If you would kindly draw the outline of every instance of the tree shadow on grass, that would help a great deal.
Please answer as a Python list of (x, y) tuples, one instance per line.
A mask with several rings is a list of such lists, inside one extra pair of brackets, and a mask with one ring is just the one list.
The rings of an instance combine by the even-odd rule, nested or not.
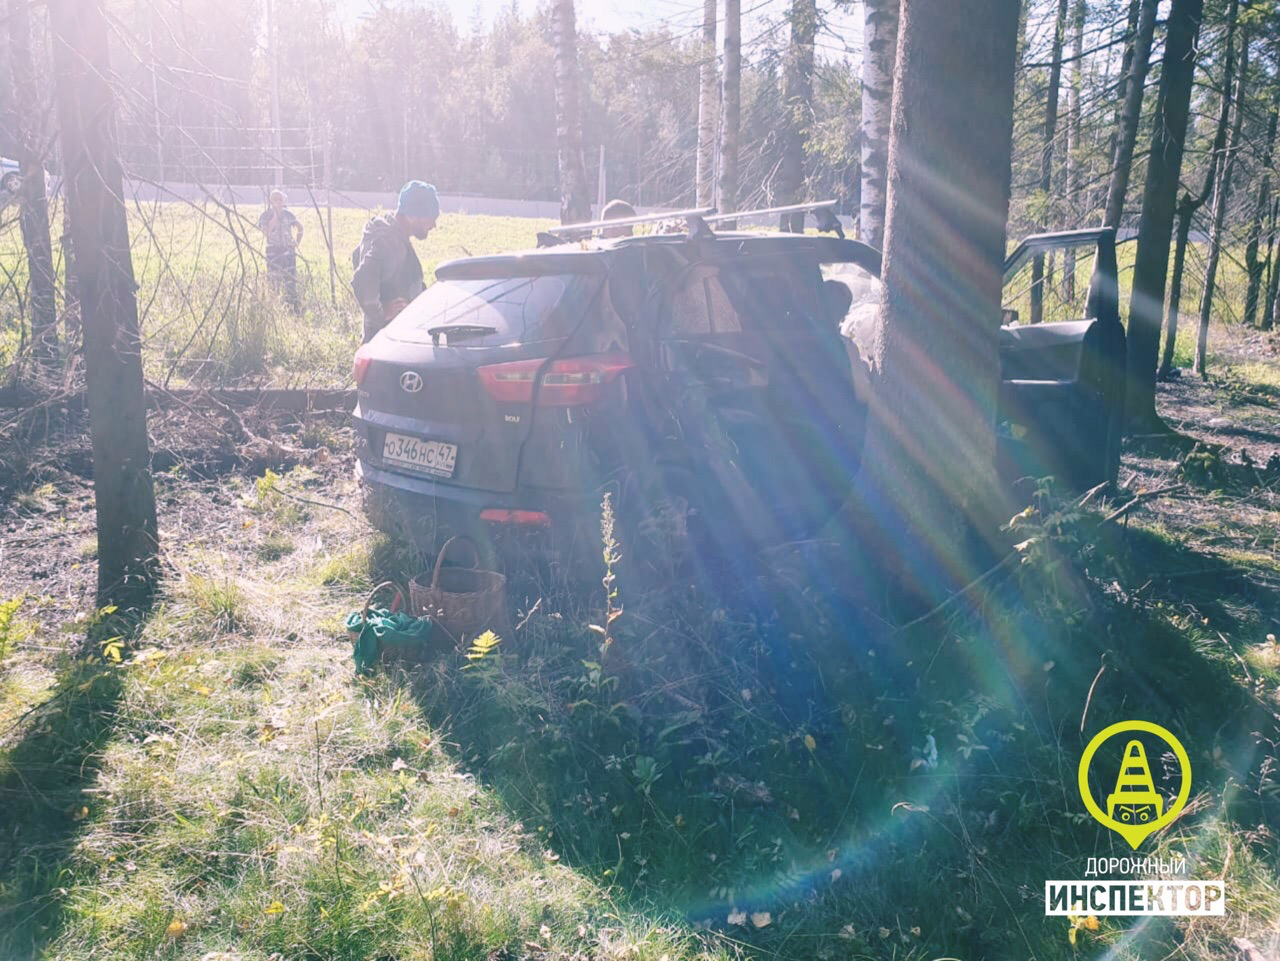
[[(1088, 736), (1118, 719), (1145, 718), (1172, 728), (1196, 757), (1218, 752), (1223, 760), (1215, 769), (1197, 768), (1197, 791), (1255, 780), (1263, 749), (1252, 732), (1273, 729), (1273, 720), (1235, 675), (1229, 647), (1173, 624), (1156, 605), (1152, 574), (1181, 572), (1213, 623), (1238, 629), (1251, 588), (1228, 562), (1139, 532), (1111, 530), (1097, 536), (1082, 562), (1071, 562), (1054, 589), (1021, 571), (917, 630), (898, 632), (861, 612), (872, 600), (840, 589), (840, 568), (821, 558), (779, 577), (769, 608), (707, 610), (694, 603), (650, 610), (622, 586), (624, 607), (608, 651), (586, 625), (538, 616), (505, 641), (498, 662), (443, 659), (417, 676), (416, 691), (424, 712), (455, 746), (455, 757), (563, 861), (647, 910), (654, 908), (720, 927), (735, 911), (787, 913), (787, 920), (750, 933), (751, 943), (790, 957), (787, 938), (840, 930), (856, 910), (857, 928), (922, 911), (937, 898), (931, 886), (977, 860), (998, 866), (955, 898), (962, 911), (924, 924), (925, 938), (974, 955), (1001, 956), (1023, 895), (1059, 868), (1100, 851), (1098, 826), (1064, 817), (1082, 808), (1064, 792)], [(824, 711), (792, 711), (780, 673), (790, 667), (825, 700)], [(1230, 813), (1247, 819), (1260, 799), (1235, 795)], [(852, 902), (839, 899), (839, 877), (862, 892)], [(993, 919), (991, 926), (965, 926), (964, 914)]]
[(24, 721), (25, 733), (13, 746), (0, 746), (0, 956), (7, 961), (39, 957), (60, 931), (70, 855), (93, 806), (89, 790), (97, 780), (101, 755), (112, 735), (121, 686), (116, 670), (80, 660), (64, 674), (51, 698)]

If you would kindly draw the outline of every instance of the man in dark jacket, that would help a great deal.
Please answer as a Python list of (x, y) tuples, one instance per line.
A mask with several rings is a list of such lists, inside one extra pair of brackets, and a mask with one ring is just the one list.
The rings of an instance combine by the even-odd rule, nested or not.
[(436, 224), (440, 211), (438, 196), (435, 187), (420, 181), (412, 181), (402, 187), (395, 213), (372, 218), (365, 226), (360, 244), (353, 253), (352, 287), (363, 314), (363, 339), (366, 343), (425, 288), (421, 265), (410, 238), (425, 239)]

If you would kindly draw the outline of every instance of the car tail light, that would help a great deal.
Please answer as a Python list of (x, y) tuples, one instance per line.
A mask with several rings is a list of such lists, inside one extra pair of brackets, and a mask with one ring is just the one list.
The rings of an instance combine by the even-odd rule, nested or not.
[(353, 377), (357, 386), (361, 385), (366, 374), (372, 357), (367, 353), (367, 347), (362, 345), (357, 351), (354, 357), (353, 364)]
[(551, 526), (551, 519), (547, 513), (540, 511), (489, 508), (481, 511), (479, 515), (481, 520), (492, 523), (538, 526)]
[[(626, 354), (613, 353), (600, 355), (558, 359), (549, 363), (545, 357), (480, 367), (477, 372), (487, 392), (499, 402), (528, 404), (537, 401), (538, 406), (586, 406), (597, 402), (603, 394), (604, 386), (616, 379), (619, 373), (633, 366), (631, 358)], [(540, 384), (534, 384), (540, 374)]]

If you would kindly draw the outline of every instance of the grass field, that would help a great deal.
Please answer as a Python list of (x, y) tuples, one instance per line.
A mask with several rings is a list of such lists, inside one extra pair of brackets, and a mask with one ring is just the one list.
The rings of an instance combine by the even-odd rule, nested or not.
[[(519, 571), (509, 593), (517, 626), (481, 659), (441, 650), (423, 669), (356, 676), (343, 621), (378, 580), (415, 573), (413, 560), (363, 526), (342, 429), (331, 424), (325, 446), (338, 455), (281, 474), (200, 476), (178, 469), (157, 477), (167, 576), (162, 603), (140, 624), (92, 614), (92, 501), (88, 479), (54, 471), (0, 509), (11, 566), (0, 570), (0, 595), (18, 603), (0, 623), (0, 958), (348, 961), (467, 959), (767, 959), (1110, 958), (1132, 961), (1229, 958), (1239, 937), (1273, 953), (1280, 946), (1279, 789), (1272, 749), (1280, 700), (1280, 495), (1239, 462), (1130, 450), (1123, 475), (1133, 491), (1187, 483), (1186, 492), (1138, 508), (1129, 527), (1098, 527), (1098, 514), (1054, 522), (1048, 505), (1026, 534), (1038, 544), (1016, 577), (973, 609), (880, 643), (838, 606), (855, 579), (846, 554), (782, 555), (754, 590), (768, 605), (744, 609), (638, 594), (624, 557), (616, 567), (622, 607), (606, 651), (590, 625), (607, 623), (604, 594), (563, 595)], [(1043, 880), (1083, 876), (1086, 858), (1131, 853), (1084, 815), (1073, 784), (1086, 716), (1089, 731), (1110, 720), (1140, 716), (1166, 723), (1188, 746), (1196, 774), (1189, 811), (1141, 852), (1188, 859), (1192, 878), (1227, 878), (1228, 916), (1197, 921), (1043, 917)], [(1180, 405), (1194, 434), (1219, 418), (1275, 436), (1277, 394), (1264, 384), (1216, 391), (1196, 382)]]
[[(170, 203), (131, 207), (130, 223), (144, 337), (147, 377), (159, 383), (338, 386), (347, 382), (352, 354), (359, 341), (359, 314), (349, 290), (350, 256), (369, 214), (349, 209), (333, 210), (334, 290), (330, 293), (327, 227), (322, 210), (299, 205), (293, 208), (305, 227), (299, 258), (299, 275), (304, 311), (298, 318), (285, 309), (266, 283), (260, 231), (254, 226), (262, 207), (243, 207), (233, 212), (214, 204)], [(551, 221), (471, 215), (445, 215), (429, 239), (416, 245), (429, 279), (436, 264), (451, 258), (528, 248)], [(26, 265), (12, 206), (0, 218), (0, 304), (0, 365), (7, 364), (20, 343), (21, 292), (25, 289)], [(1246, 277), (1239, 259), (1228, 250), (1220, 270), (1211, 341), (1211, 366), (1218, 358), (1217, 343), (1242, 314)], [(1202, 277), (1203, 250), (1193, 245), (1189, 252), (1182, 321), (1175, 357), (1178, 366), (1189, 367), (1193, 357)], [(1046, 301), (1046, 319), (1069, 319), (1081, 316), (1092, 261), (1082, 257), (1076, 264), (1077, 299), (1066, 303), (1061, 296), (1061, 261)], [(1127, 310), (1135, 244), (1119, 246), (1122, 311)], [(1008, 305), (1029, 316), (1026, 276), (1012, 282)]]
[[(293, 317), (266, 283), (261, 233), (255, 226), (262, 207), (241, 207), (233, 213), (215, 204), (170, 203), (131, 207), (130, 224), (147, 374), (152, 381), (173, 386), (192, 383), (336, 386), (348, 380), (352, 355), (360, 340), (359, 312), (350, 291), (351, 257), (369, 213), (345, 208), (332, 211), (336, 280), (331, 297), (326, 222), (322, 211), (304, 207), (293, 208), (305, 228), (298, 265), (303, 315)], [(551, 223), (534, 219), (445, 214), (427, 241), (414, 242), (429, 280), (436, 265), (447, 259), (533, 247), (537, 232)], [(19, 231), (10, 208), (1, 217), (7, 226), (0, 230), (0, 363), (7, 364), (20, 342), (20, 300), (14, 290), (25, 290), (26, 268)]]

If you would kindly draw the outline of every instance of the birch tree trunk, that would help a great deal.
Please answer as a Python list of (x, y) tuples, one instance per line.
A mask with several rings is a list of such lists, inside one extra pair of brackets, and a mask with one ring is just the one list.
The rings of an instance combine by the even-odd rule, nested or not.
[[(738, 209), (739, 145), (741, 118), (741, 0), (724, 0), (725, 22), (723, 44), (723, 107), (720, 154), (719, 205), (722, 212), (731, 213)], [(736, 225), (730, 221), (725, 229), (733, 229)]]
[[(1050, 206), (1054, 152), (1059, 109), (1063, 44), (1069, 0), (1058, 0), (1047, 93), (1039, 187), (1041, 208), (1047, 212)], [(1039, 324), (1043, 319), (1043, 308), (1045, 275), (1043, 254), (1033, 257), (1030, 296), (1030, 324)], [(1043, 229), (1047, 226), (1046, 219), (1042, 214), (1039, 225)]]
[(1155, 381), (1162, 313), (1178, 184), (1180, 179), (1195, 66), (1194, 52), (1202, 21), (1204, 0), (1171, 0), (1164, 54), (1138, 232), (1128, 329), (1126, 417), (1131, 431), (1163, 428), (1155, 410)]
[(8, 22), (15, 140), (22, 183), (20, 190), (20, 228), (27, 257), (32, 344), (37, 363), (45, 367), (51, 366), (57, 354), (56, 291), (44, 166), (44, 146), (43, 99), (37, 85), (31, 47), (30, 5), (28, 0), (10, 0)]
[[(780, 206), (800, 202), (805, 178), (805, 145), (812, 118), (813, 81), (817, 19), (816, 0), (792, 0), (790, 19), (791, 35), (784, 76), (782, 132), (784, 139), (777, 180), (778, 186), (775, 199)], [(804, 232), (804, 214), (793, 214), (781, 216), (780, 229), (784, 231)]]
[(716, 173), (715, 169), (716, 131), (719, 112), (719, 80), (716, 62), (717, 0), (704, 0), (704, 9), (699, 74), (699, 113), (695, 179), (696, 207), (715, 206)]
[(1129, 66), (1124, 87), (1124, 100), (1119, 125), (1119, 133), (1103, 219), (1104, 226), (1119, 228), (1124, 209), (1131, 176), (1133, 156), (1139, 127), (1159, 0), (1141, 0), (1129, 59)]
[[(1280, 84), (1278, 84), (1269, 116), (1265, 144), (1260, 166), (1262, 170), (1256, 209), (1251, 224), (1245, 252), (1245, 261), (1248, 280), (1244, 312), (1244, 325), (1253, 327), (1258, 320), (1259, 302), (1265, 265), (1259, 254), (1264, 224), (1271, 209), (1271, 173), (1280, 107)], [(1266, 260), (1270, 261), (1270, 245)]]
[(113, 93), (106, 78), (113, 76), (108, 62), (107, 21), (101, 0), (50, 0), (57, 108), (61, 133), (67, 203), (76, 256), (75, 264), (83, 330), (87, 396), (93, 453), (98, 545), (98, 597), (100, 605), (143, 608), (151, 601), (158, 576), (158, 533), (149, 455), (139, 324), (115, 122)]
[(861, 512), (887, 564), (925, 603), (942, 598), (971, 579), (985, 545), (979, 536), (993, 534), (1003, 505), (996, 504), (994, 413), (999, 383), (997, 343), (1009, 197), (1018, 0), (903, 0), (892, 115), (881, 314), (873, 352), (878, 373), (860, 484)]
[[(1068, 91), (1068, 124), (1065, 163), (1065, 190), (1069, 209), (1073, 214), (1070, 224), (1064, 226), (1076, 226), (1079, 219), (1080, 209), (1079, 193), (1082, 181), (1078, 167), (1083, 152), (1080, 143), (1082, 126), (1081, 107), (1083, 47), (1084, 24), (1087, 18), (1087, 0), (1076, 0), (1072, 14), (1071, 79)], [(1075, 302), (1075, 288), (1076, 252), (1073, 247), (1063, 251), (1063, 298), (1069, 305)]]
[(1249, 37), (1247, 29), (1241, 35), (1241, 50), (1234, 97), (1235, 118), (1227, 151), (1221, 161), (1221, 171), (1214, 198), (1209, 245), (1201, 303), (1195, 360), (1196, 370), (1203, 378), (1207, 378), (1207, 342), (1218, 268), (1222, 249), (1222, 237), (1236, 158), (1239, 152), (1245, 106), (1244, 100), (1248, 73)]
[(553, 10), (555, 37), (555, 82), (558, 162), (560, 178), (562, 223), (580, 223), (589, 220), (591, 215), (591, 202), (586, 180), (580, 113), (580, 84), (574, 0), (554, 0)]
[(861, 126), (861, 187), (859, 239), (879, 250), (883, 248), (884, 240), (888, 153), (900, 0), (864, 0)]

